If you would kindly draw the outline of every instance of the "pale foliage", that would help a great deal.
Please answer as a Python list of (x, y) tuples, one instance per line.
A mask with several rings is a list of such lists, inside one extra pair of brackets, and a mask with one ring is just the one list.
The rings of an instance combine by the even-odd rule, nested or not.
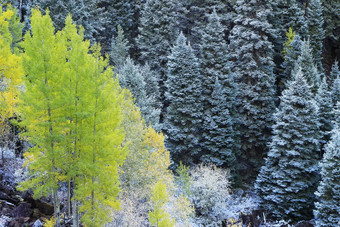
[(229, 172), (225, 170), (216, 167), (212, 165), (204, 166), (205, 165), (200, 165), (190, 172), (192, 176), (191, 181), (191, 190), (192, 194), (191, 197), (195, 206), (197, 214), (201, 214), (196, 219), (196, 224), (200, 225), (209, 226), (217, 226), (222, 224), (222, 220), (225, 218), (226, 202), (231, 193), (230, 189)]

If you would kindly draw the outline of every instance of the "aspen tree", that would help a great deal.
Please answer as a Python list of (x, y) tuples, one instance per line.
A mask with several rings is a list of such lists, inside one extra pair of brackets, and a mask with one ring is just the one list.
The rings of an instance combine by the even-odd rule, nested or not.
[(25, 91), (22, 95), (22, 103), (20, 110), (22, 121), (20, 124), (27, 129), (23, 134), (26, 138), (33, 146), (25, 155), (30, 173), (31, 177), (20, 185), (21, 190), (32, 189), (34, 193), (35, 198), (52, 194), (54, 206), (54, 216), (56, 220), (56, 227), (60, 226), (60, 220), (59, 216), (60, 208), (57, 191), (59, 182), (63, 181), (65, 177), (61, 170), (63, 163), (64, 150), (60, 145), (60, 141), (63, 139), (60, 124), (62, 114), (60, 108), (62, 104), (60, 93), (60, 83), (59, 78), (63, 76), (65, 65), (65, 60), (66, 48), (61, 39), (60, 33), (54, 35), (54, 27), (47, 10), (46, 15), (42, 15), (38, 9), (32, 9), (31, 26), (32, 26), (31, 35), (27, 33), (24, 40), (23, 45), (25, 52), (23, 56), (23, 65), (26, 76), (24, 81)]

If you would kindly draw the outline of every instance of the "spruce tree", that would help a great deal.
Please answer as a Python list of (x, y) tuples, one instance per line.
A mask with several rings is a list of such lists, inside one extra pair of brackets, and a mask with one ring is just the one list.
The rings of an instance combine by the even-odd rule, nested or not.
[(283, 61), (285, 56), (282, 55), (282, 48), (285, 41), (285, 34), (290, 27), (294, 31), (300, 34), (303, 38), (307, 38), (308, 34), (308, 27), (304, 16), (304, 12), (303, 5), (300, 1), (294, 0), (273, 0), (268, 4), (271, 4), (273, 10), (269, 17), (269, 21), (273, 26), (275, 33), (271, 34), (270, 39), (274, 46), (274, 61), (276, 64), (275, 72), (276, 74), (280, 73), (281, 69), (280, 67)]
[[(273, 32), (272, 28), (267, 19), (270, 10), (267, 6), (266, 1), (260, 0), (238, 0), (235, 7), (237, 14), (235, 21), (235, 25), (232, 30), (230, 35), (229, 54), (229, 59), (231, 63), (231, 70), (234, 76), (238, 91), (237, 96), (240, 130), (242, 145), (242, 162), (249, 174), (249, 169), (258, 170), (268, 149), (266, 145), (270, 138), (271, 134), (272, 117), (275, 107), (274, 103), (275, 95), (275, 79), (273, 71), (273, 67), (272, 54), (273, 54), (272, 45), (268, 40), (269, 34)], [(255, 12), (262, 12), (260, 14)]]
[(330, 84), (331, 88), (333, 104), (336, 105), (340, 100), (340, 72), (337, 60), (333, 65), (332, 68), (332, 70), (329, 77)]
[(323, 152), (324, 145), (329, 141), (330, 137), (329, 135), (333, 127), (332, 123), (333, 117), (333, 112), (332, 114), (333, 107), (332, 94), (330, 90), (326, 81), (326, 78), (323, 78), (322, 82), (320, 86), (316, 95), (316, 100), (319, 106), (320, 126), (320, 131), (322, 136), (320, 141), (320, 145)]
[(111, 61), (112, 62), (114, 67), (114, 71), (117, 73), (119, 73), (119, 69), (121, 69), (129, 55), (129, 50), (130, 46), (128, 41), (125, 38), (123, 28), (119, 25), (118, 24), (117, 30), (119, 31), (118, 32), (117, 36), (112, 40), (111, 49), (111, 55), (110, 53)]
[(169, 105), (167, 115), (163, 127), (164, 132), (167, 137), (165, 142), (167, 147), (171, 153), (172, 159), (177, 165), (181, 161), (186, 164), (197, 161), (201, 150), (199, 144), (201, 137), (199, 130), (202, 122), (202, 113), (203, 109), (201, 99), (202, 90), (201, 85), (201, 78), (198, 66), (198, 60), (194, 54), (190, 45), (182, 33), (180, 33), (173, 48), (169, 57), (168, 68), (168, 78), (166, 82), (168, 92), (166, 93), (166, 97), (169, 101)]
[(141, 25), (139, 29), (140, 33), (137, 38), (137, 42), (140, 52), (140, 61), (144, 63), (148, 63), (153, 71), (154, 70), (162, 74), (165, 74), (166, 67), (167, 61), (167, 57), (171, 50), (171, 46), (174, 42), (178, 34), (176, 30), (176, 8), (178, 4), (176, 0), (164, 1), (166, 0), (147, 0), (142, 9), (140, 18), (141, 22)]
[(159, 131), (161, 130), (160, 117), (162, 106), (162, 104), (160, 100), (160, 94), (158, 82), (156, 74), (151, 70), (148, 64), (139, 67), (140, 69), (140, 73), (142, 76), (145, 83), (146, 105), (145, 111), (144, 115), (146, 123), (151, 124), (153, 129)]
[(298, 59), (294, 68), (295, 73), (297, 73), (298, 69), (301, 68), (302, 72), (310, 86), (312, 86), (312, 93), (316, 93), (321, 82), (320, 73), (319, 73), (314, 60), (309, 40), (305, 40), (302, 44), (301, 49), (301, 54), (298, 58)]
[(339, 41), (340, 36), (339, 35), (337, 31), (338, 31), (339, 23), (338, 24), (339, 19), (340, 3), (339, 1), (327, 0), (322, 0), (323, 10), (323, 15), (325, 23), (325, 35), (335, 41)]
[(274, 115), (275, 123), (273, 127), (274, 134), (271, 142), (269, 146), (270, 150), (266, 159), (265, 165), (262, 167), (257, 179), (255, 187), (260, 198), (260, 203), (274, 218), (279, 220), (283, 219), (292, 221), (307, 220), (312, 218), (313, 205), (315, 198), (314, 194), (319, 178), (318, 173), (319, 145), (319, 123), (318, 108), (310, 88), (300, 69), (294, 76), (294, 80), (290, 82), (280, 98), (281, 102), (278, 112)]
[(136, 50), (134, 39), (138, 36), (139, 16), (140, 7), (145, 3), (140, 0), (128, 0), (130, 1), (122, 0), (102, 0), (99, 5), (105, 9), (102, 16), (106, 17), (106, 21), (104, 25), (104, 29), (101, 35), (103, 36), (105, 42), (109, 42), (112, 36), (112, 35), (117, 36), (119, 35), (119, 30), (118, 26), (120, 26), (124, 29), (125, 33), (127, 39), (131, 45), (131, 53), (134, 58), (133, 54)]
[(300, 36), (297, 33), (294, 37), (293, 41), (292, 41), (287, 49), (286, 55), (284, 57), (284, 61), (282, 64), (282, 71), (280, 74), (279, 83), (278, 81), (279, 87), (279, 94), (283, 93), (282, 92), (286, 87), (287, 82), (292, 80), (294, 78), (291, 78), (292, 72), (294, 70), (295, 64), (299, 56), (300, 56), (302, 43)]
[[(231, 114), (234, 114), (234, 92), (233, 81), (228, 69), (228, 62), (226, 58), (228, 49), (226, 41), (224, 39), (224, 30), (216, 11), (215, 9), (209, 17), (209, 22), (202, 34), (202, 40), (200, 65), (202, 76), (202, 99), (204, 112), (202, 128), (203, 134), (203, 145), (204, 155), (201, 159), (202, 161), (211, 162), (217, 165), (221, 165), (225, 164), (229, 167), (235, 168), (235, 157), (234, 152), (236, 151), (235, 144), (233, 141), (235, 136), (232, 127)], [(221, 148), (221, 155), (226, 152), (222, 150), (228, 149), (229, 154), (227, 158), (219, 155), (218, 150)], [(215, 144), (217, 139), (220, 141), (220, 145)], [(221, 137), (218, 139), (214, 138), (216, 137)]]
[(321, 0), (310, 0), (310, 1), (307, 8), (307, 20), (309, 32), (310, 42), (312, 50), (312, 55), (314, 56), (316, 64), (317, 67), (320, 72), (323, 72), (322, 60), (322, 56), (323, 44), (325, 37), (325, 31), (323, 27), (324, 23), (323, 14), (323, 7), (321, 3)]
[(146, 85), (143, 77), (140, 72), (139, 68), (130, 57), (128, 57), (125, 63), (121, 69), (120, 68), (119, 77), (119, 82), (122, 87), (125, 88), (129, 89), (133, 95), (135, 99), (136, 105), (141, 108), (142, 114), (144, 111), (146, 98), (146, 94), (145, 87)]
[(333, 85), (335, 80), (339, 77), (340, 77), (340, 73), (338, 61), (335, 61), (333, 65), (332, 66), (330, 74), (328, 78), (328, 81), (331, 87)]
[[(230, 12), (231, 8), (225, 1), (219, 0), (190, 0), (184, 2), (182, 6), (183, 8), (182, 13), (185, 18), (180, 25), (182, 30), (186, 34), (188, 39), (192, 44), (194, 50), (199, 52), (200, 48), (200, 45), (204, 43), (203, 39), (203, 35), (204, 31), (208, 25), (210, 18), (215, 10), (219, 17), (220, 22), (224, 25), (221, 29), (225, 32), (228, 32), (232, 22)], [(196, 18), (200, 18), (199, 20)]]
[(125, 63), (120, 70), (119, 75), (119, 81), (121, 86), (130, 90), (134, 97), (136, 105), (140, 108), (143, 116), (147, 124), (150, 124), (158, 130), (160, 129), (159, 122), (161, 105), (157, 81), (154, 73), (150, 69), (147, 65), (143, 67), (137, 65), (128, 57)]
[(143, 5), (140, 14), (140, 24), (138, 38), (137, 36), (136, 40), (140, 55), (139, 60), (142, 64), (149, 64), (150, 68), (159, 75), (161, 99), (164, 105), (164, 95), (166, 89), (164, 83), (166, 80), (166, 68), (168, 60), (167, 56), (171, 53), (171, 47), (175, 42), (178, 35), (177, 16), (176, 12), (179, 2), (178, 0), (147, 0)]
[(316, 208), (314, 212), (316, 219), (316, 226), (320, 227), (337, 226), (340, 224), (340, 206), (339, 208), (340, 200), (340, 129), (338, 124), (332, 132), (332, 138), (326, 146), (326, 151), (322, 160), (320, 163), (321, 173), (321, 181), (315, 194), (318, 198), (318, 202), (314, 203)]
[(331, 92), (332, 92), (332, 96), (333, 104), (336, 105), (340, 100), (340, 74), (334, 81), (332, 85), (332, 89)]
[(38, 5), (41, 10), (45, 10), (48, 8), (50, 11), (51, 17), (57, 30), (61, 30), (64, 26), (64, 22), (68, 14), (71, 14), (76, 24), (84, 26), (85, 32), (85, 38), (91, 40), (92, 44), (96, 41), (102, 41), (100, 35), (102, 30), (104, 30), (104, 24), (106, 23), (106, 19), (103, 15), (104, 8), (100, 7), (97, 0), (68, 0), (64, 1), (44, 0), (32, 0), (32, 5), (34, 6)]
[(228, 105), (226, 101), (227, 99), (225, 95), (224, 89), (227, 89), (221, 85), (220, 81), (216, 78), (213, 92), (211, 95), (210, 102), (211, 106), (208, 114), (204, 116), (204, 131), (207, 133), (203, 135), (203, 144), (204, 154), (200, 158), (201, 161), (208, 163), (213, 163), (219, 166), (225, 166), (229, 168), (233, 177), (236, 177), (236, 161), (235, 152), (233, 122), (228, 110)]
[[(285, 40), (283, 39), (286, 31), (290, 28), (299, 33), (303, 38), (307, 38), (308, 32), (308, 26), (304, 16), (304, 11), (303, 6), (300, 1), (296, 0), (275, 0), (270, 2), (272, 9), (272, 13), (269, 20), (277, 32), (276, 42), (278, 43), (278, 48), (282, 48), (282, 46)], [(277, 51), (279, 52), (282, 50), (278, 49)]]

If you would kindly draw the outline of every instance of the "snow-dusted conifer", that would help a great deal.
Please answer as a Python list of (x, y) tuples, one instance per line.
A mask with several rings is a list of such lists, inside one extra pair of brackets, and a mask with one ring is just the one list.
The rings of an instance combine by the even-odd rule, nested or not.
[(335, 62), (332, 68), (329, 79), (330, 79), (331, 90), (332, 94), (333, 104), (336, 105), (340, 100), (340, 74), (339, 67), (337, 62)]
[(98, 0), (66, 0), (62, 1), (48, 0), (32, 0), (32, 6), (38, 5), (41, 10), (50, 9), (50, 15), (57, 30), (63, 29), (65, 19), (68, 14), (72, 14), (72, 18), (75, 23), (84, 27), (85, 38), (91, 40), (92, 43), (96, 41), (100, 41), (100, 34), (104, 27), (103, 27), (106, 22), (106, 18), (102, 17), (104, 9), (98, 6)]
[(270, 150), (264, 166), (263, 166), (257, 179), (255, 187), (260, 198), (262, 207), (266, 209), (274, 218), (294, 221), (305, 220), (312, 218), (313, 203), (315, 198), (314, 194), (319, 179), (318, 174), (319, 142), (319, 123), (318, 108), (308, 84), (301, 70), (299, 70), (287, 87), (282, 93), (280, 106), (278, 112), (274, 115), (275, 123), (273, 127), (274, 135), (270, 144)]
[(137, 17), (141, 3), (139, 0), (128, 0), (130, 1), (124, 0), (101, 0), (100, 3), (105, 9), (105, 11), (102, 16), (106, 17), (106, 22), (104, 25), (105, 29), (102, 34), (108, 43), (112, 36), (118, 36), (119, 31), (118, 26), (120, 26), (124, 29), (125, 35), (132, 47), (134, 46), (134, 38), (136, 38), (138, 31), (137, 27), (138, 21), (138, 17)]
[(312, 93), (316, 93), (320, 84), (321, 80), (320, 75), (315, 64), (309, 40), (305, 40), (302, 44), (301, 49), (301, 54), (298, 58), (297, 63), (294, 68), (295, 74), (300, 69), (301, 69), (303, 74), (307, 81), (310, 86), (312, 86)]
[(228, 167), (231, 171), (232, 176), (235, 177), (236, 173), (236, 162), (234, 145), (234, 141), (233, 139), (234, 135), (233, 124), (232, 119), (229, 113), (224, 90), (225, 89), (221, 84), (217, 77), (215, 81), (214, 89), (211, 95), (210, 101), (211, 107), (210, 105), (209, 113), (205, 115), (204, 122), (204, 131), (205, 131), (203, 143), (204, 151), (204, 155), (201, 156), (201, 161), (208, 163), (213, 163), (218, 166), (224, 166)]
[(167, 58), (171, 51), (171, 46), (177, 38), (178, 32), (176, 29), (176, 14), (177, 0), (147, 0), (142, 7), (140, 19), (141, 25), (139, 28), (139, 34), (137, 38), (137, 44), (140, 51), (140, 61), (143, 63), (148, 63), (151, 69), (161, 73), (165, 75), (166, 70)]
[(153, 128), (154, 129), (158, 131), (161, 130), (160, 120), (160, 116), (162, 105), (161, 101), (160, 100), (160, 95), (158, 82), (156, 74), (150, 68), (148, 64), (138, 67), (140, 68), (140, 72), (143, 77), (145, 84), (146, 106), (144, 115), (146, 123), (151, 124)]
[(316, 219), (316, 226), (320, 227), (339, 226), (340, 222), (340, 160), (340, 129), (338, 124), (332, 132), (332, 138), (326, 146), (326, 151), (322, 160), (320, 164), (321, 172), (321, 181), (318, 187), (316, 194), (318, 198), (318, 202), (314, 203), (316, 208), (314, 212)]
[(336, 60), (332, 66), (330, 74), (328, 78), (328, 81), (331, 86), (332, 86), (332, 85), (337, 78), (340, 77), (340, 73), (338, 61), (337, 62)]
[(166, 97), (169, 101), (169, 105), (167, 114), (163, 129), (167, 137), (165, 142), (167, 147), (170, 151), (173, 159), (177, 164), (181, 161), (186, 164), (198, 160), (200, 153), (199, 141), (201, 140), (201, 134), (199, 130), (202, 120), (202, 111), (203, 111), (201, 99), (202, 88), (201, 87), (201, 77), (199, 71), (198, 60), (194, 54), (183, 33), (180, 33), (173, 48), (169, 57), (168, 68), (168, 78), (166, 82), (168, 92), (166, 93)]
[(270, 139), (271, 134), (272, 116), (275, 109), (274, 101), (275, 97), (275, 79), (273, 71), (273, 67), (272, 54), (273, 54), (272, 45), (268, 40), (269, 33), (273, 32), (272, 28), (267, 19), (270, 10), (265, 0), (238, 0), (235, 7), (237, 14), (234, 26), (229, 37), (230, 41), (229, 50), (229, 59), (231, 63), (231, 70), (234, 76), (238, 92), (238, 96), (237, 100), (240, 125), (240, 132), (242, 136), (242, 155), (244, 164), (251, 168), (259, 169), (262, 163), (263, 158), (268, 150), (266, 145)]
[(321, 0), (311, 0), (308, 5), (307, 10), (307, 20), (309, 32), (310, 42), (312, 50), (312, 53), (315, 59), (316, 65), (319, 71), (323, 72), (322, 62), (322, 58), (323, 42), (325, 38), (325, 31), (323, 27), (324, 23), (323, 14), (323, 7), (321, 3)]
[(339, 19), (340, 5), (340, 1), (328, 0), (322, 0), (323, 10), (323, 15), (325, 23), (325, 35), (331, 39), (339, 41), (340, 36), (338, 35)]
[[(275, 31), (269, 39), (273, 42), (275, 54), (274, 56), (274, 60), (276, 64), (282, 64), (284, 57), (282, 54), (282, 49), (284, 45), (286, 32), (291, 28), (295, 32), (300, 33), (298, 34), (304, 38), (307, 38), (308, 32), (308, 27), (304, 15), (304, 10), (302, 4), (296, 0), (272, 0), (267, 2), (271, 5), (273, 9), (268, 21), (272, 24)], [(275, 72), (280, 74), (282, 65), (277, 65)]]
[(114, 66), (114, 69), (115, 73), (119, 73), (119, 70), (124, 64), (129, 55), (129, 47), (130, 49), (129, 43), (127, 39), (125, 39), (124, 32), (121, 26), (119, 24), (117, 28), (118, 33), (116, 37), (112, 40), (111, 49), (111, 54), (110, 52), (111, 58), (111, 60)]
[(320, 129), (322, 136), (320, 142), (321, 149), (323, 150), (324, 145), (327, 143), (330, 137), (329, 134), (333, 127), (332, 123), (333, 117), (334, 116), (332, 112), (333, 111), (333, 107), (332, 94), (330, 90), (326, 81), (326, 78), (324, 77), (316, 95), (316, 100), (319, 106), (320, 125)]
[(286, 84), (287, 82), (292, 80), (294, 78), (291, 78), (292, 72), (294, 70), (295, 64), (301, 52), (302, 41), (299, 35), (297, 34), (296, 34), (293, 40), (290, 44), (289, 48), (287, 48), (287, 52), (284, 58), (284, 61), (281, 66), (283, 70), (282, 71), (280, 75), (280, 80), (279, 85), (280, 93), (286, 88)]
[(135, 99), (136, 104), (140, 107), (142, 112), (143, 112), (143, 105), (142, 105), (146, 98), (145, 85), (144, 79), (139, 70), (139, 67), (135, 64), (131, 58), (127, 58), (126, 62), (125, 63), (121, 69), (119, 75), (119, 82), (122, 87), (125, 88), (129, 89), (130, 91), (133, 95)]
[[(201, 160), (212, 162), (217, 165), (221, 165), (225, 164), (230, 167), (234, 165), (233, 162), (229, 162), (230, 158), (225, 159), (217, 156), (218, 153), (216, 147), (221, 146), (216, 144), (216, 136), (225, 138), (228, 145), (229, 152), (233, 153), (236, 149), (236, 144), (228, 142), (233, 141), (234, 135), (233, 131), (227, 130), (223, 130), (226, 126), (218, 126), (211, 121), (230, 122), (230, 126), (226, 127), (231, 127), (232, 124), (230, 115), (234, 114), (234, 105), (235, 91), (232, 79), (228, 69), (228, 62), (226, 58), (228, 51), (227, 52), (228, 47), (224, 37), (223, 27), (220, 22), (220, 19), (215, 10), (209, 17), (209, 23), (203, 31), (202, 36), (201, 57), (202, 89), (202, 99), (204, 112), (202, 129), (203, 133), (203, 144), (204, 156)], [(220, 93), (220, 97), (212, 97), (215, 93)], [(225, 147), (224, 143), (221, 147)]]

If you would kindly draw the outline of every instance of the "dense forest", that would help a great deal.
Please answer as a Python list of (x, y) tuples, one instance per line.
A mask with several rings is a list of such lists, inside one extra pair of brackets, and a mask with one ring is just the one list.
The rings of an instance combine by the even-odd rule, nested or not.
[(155, 226), (160, 227), (183, 226), (303, 226), (332, 227), (340, 226), (340, 68), (340, 0), (334, 0), (103, 0), (0, 0), (0, 226), (76, 226)]

